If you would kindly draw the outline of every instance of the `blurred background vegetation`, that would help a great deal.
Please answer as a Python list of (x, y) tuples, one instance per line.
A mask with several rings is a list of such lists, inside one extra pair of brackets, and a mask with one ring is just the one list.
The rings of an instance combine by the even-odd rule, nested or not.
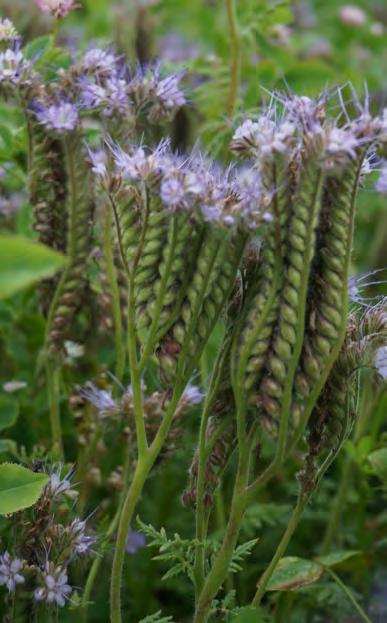
[[(81, 0), (79, 9), (60, 24), (57, 43), (74, 53), (94, 43), (110, 45), (128, 55), (133, 64), (159, 60), (171, 71), (185, 70), (189, 105), (179, 112), (170, 129), (175, 146), (184, 151), (196, 143), (223, 162), (229, 161), (227, 145), (236, 121), (268, 99), (273, 88), (312, 95), (340, 84), (349, 110), (355, 106), (351, 83), (362, 101), (368, 96), (373, 113), (387, 107), (387, 0), (367, 0), (349, 4), (338, 0), (301, 0), (297, 2), (270, 0), (236, 0), (228, 13), (226, 0)], [(387, 622), (387, 462), (375, 470), (368, 458), (371, 452), (387, 446), (387, 392), (374, 396), (371, 387), (362, 406), (363, 422), (311, 505), (288, 552), (309, 557), (315, 555), (335, 504), (337, 488), (343, 487), (334, 541), (339, 549), (358, 550), (362, 553), (343, 564), (342, 574), (356, 594), (368, 597), (373, 621)], [(29, 292), (0, 307), (1, 348), (0, 375), (3, 383), (13, 378), (26, 382), (31, 389), (25, 394), (19, 392), (20, 414), (17, 424), (6, 434), (26, 446), (26, 457), (44, 437), (43, 422), (46, 411), (44, 388), (31, 374), (43, 340), (44, 322), (35, 309)], [(283, 473), (248, 513), (241, 538), (245, 541), (263, 533), (258, 554), (252, 554), (245, 571), (228, 580), (228, 587), (236, 590), (240, 604), (251, 596), (255, 582), (286, 524), (298, 487), (292, 477), (297, 470), (296, 460)], [(197, 434), (197, 413), (193, 412), (181, 446), (170, 460), (159, 465), (148, 484), (139, 511), (143, 520), (188, 538), (192, 533), (194, 516), (179, 503)], [(22, 116), (9, 102), (0, 104), (0, 226), (31, 236), (29, 208), (26, 202), (26, 142)], [(190, 584), (181, 576), (162, 583), (163, 564), (150, 561), (155, 552), (140, 548), (128, 566), (125, 591), (133, 622), (160, 609), (177, 622), (186, 621), (193, 602)], [(355, 621), (352, 604), (329, 576), (318, 583), (297, 592), (270, 596), (274, 622)], [(387, 267), (387, 198), (374, 192), (375, 171), (360, 194), (353, 273)], [(53, 25), (38, 12), (32, 0), (0, 0), (0, 14), (12, 20), (26, 42), (38, 38), (34, 44), (37, 52)], [(107, 581), (110, 564), (106, 564), (98, 579), (91, 621), (108, 621)], [(213, 534), (220, 533), (227, 515), (229, 495), (227, 477), (223, 493), (217, 500)], [(91, 511), (103, 502), (108, 487), (106, 481), (90, 484), (87, 510)], [(214, 334), (202, 368), (209, 369), (219, 339)], [(69, 384), (85, 378), (85, 369), (68, 372)], [(105, 454), (105, 474), (116, 466), (117, 456)], [(26, 437), (24, 422), (35, 417), (36, 425)], [(112, 358), (108, 343), (101, 357), (109, 367)], [(364, 294), (373, 297), (383, 292), (382, 286), (374, 286)], [(75, 621), (78, 613), (61, 613), (61, 621)], [(10, 444), (0, 440), (0, 453), (10, 454)], [(116, 440), (107, 438), (106, 447), (114, 447)], [(71, 432), (71, 419), (68, 415), (67, 432)], [(89, 374), (91, 365), (88, 361), (85, 368)]]

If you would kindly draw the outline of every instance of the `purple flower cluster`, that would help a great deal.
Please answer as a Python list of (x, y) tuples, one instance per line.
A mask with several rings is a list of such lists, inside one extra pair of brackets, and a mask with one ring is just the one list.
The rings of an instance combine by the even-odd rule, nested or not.
[(17, 558), (12, 558), (7, 550), (0, 557), (0, 585), (5, 585), (9, 592), (15, 591), (17, 585), (25, 582), (25, 579), (22, 573), (24, 565), (23, 561)]
[(326, 169), (340, 168), (357, 155), (359, 149), (367, 148), (376, 142), (387, 142), (387, 112), (381, 117), (372, 118), (368, 111), (368, 101), (363, 107), (356, 98), (355, 102), (359, 111), (358, 119), (351, 120), (343, 104), (340, 91), (338, 91), (339, 103), (342, 108), (342, 116), (345, 122), (338, 125), (330, 120), (325, 121), (325, 102), (323, 97), (315, 101), (308, 97), (291, 96), (285, 99), (279, 95), (276, 96), (277, 102), (272, 102), (266, 111), (254, 120), (248, 118), (235, 130), (230, 146), (233, 151), (251, 159), (254, 166), (262, 171), (268, 161), (277, 154), (282, 154), (290, 160), (302, 151), (304, 140), (309, 140), (313, 137), (321, 137), (323, 164)]
[[(185, 159), (171, 152), (168, 142), (164, 140), (152, 151), (147, 149), (142, 145), (125, 150), (113, 143), (108, 144), (113, 158), (114, 167), (111, 173), (123, 183), (135, 184), (141, 182), (148, 184), (152, 195), (158, 194), (164, 205), (170, 212), (183, 211), (191, 211), (203, 221), (214, 222), (229, 227), (242, 224), (249, 229), (255, 228), (266, 219), (266, 210), (270, 197), (263, 189), (260, 180), (259, 173), (255, 171), (249, 174), (232, 168), (224, 170), (212, 162), (197, 154)], [(106, 165), (102, 164), (99, 153), (91, 155), (92, 167), (97, 176), (102, 177), (104, 188), (110, 187)]]
[(31, 63), (24, 56), (21, 50), (17, 46), (8, 48), (5, 52), (0, 52), (0, 83), (6, 84), (17, 85), (24, 84), (29, 81), (31, 72)]
[(35, 104), (35, 110), (38, 121), (48, 129), (58, 133), (63, 133), (74, 130), (77, 126), (78, 122), (78, 112), (76, 107), (69, 102), (63, 102), (56, 104), (52, 104), (45, 107), (43, 104)]
[(147, 112), (148, 120), (153, 123), (158, 123), (169, 119), (177, 109), (185, 104), (185, 97), (180, 87), (181, 74), (172, 75), (162, 78), (158, 67), (139, 68), (135, 74), (131, 75), (121, 57), (114, 55), (111, 51), (94, 48), (88, 50), (79, 64), (79, 72), (81, 76), (78, 81), (80, 103), (86, 110), (96, 110), (105, 116), (110, 117), (114, 115), (123, 116), (130, 118), (142, 112)]
[(44, 601), (49, 604), (54, 604), (62, 608), (72, 591), (72, 587), (68, 583), (68, 576), (66, 570), (61, 566), (55, 566), (53, 562), (47, 562), (44, 569), (40, 571), (39, 585), (34, 592), (34, 596), (37, 601)]

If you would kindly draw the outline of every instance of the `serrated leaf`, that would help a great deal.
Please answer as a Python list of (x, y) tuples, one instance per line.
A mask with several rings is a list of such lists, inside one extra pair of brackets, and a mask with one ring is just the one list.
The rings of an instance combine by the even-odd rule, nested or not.
[(178, 563), (164, 574), (162, 577), (162, 580), (165, 581), (172, 578), (185, 572), (185, 567), (183, 563)]
[(332, 567), (338, 565), (347, 560), (362, 553), (358, 550), (344, 550), (342, 551), (332, 552), (332, 553), (316, 558), (316, 562), (320, 563), (325, 567)]
[(0, 464), (0, 515), (10, 514), (31, 506), (37, 501), (41, 494), (44, 487), (49, 479), (48, 474), (33, 472), (20, 465), (9, 463)]
[(41, 279), (49, 276), (62, 267), (66, 260), (64, 256), (41, 244), (11, 235), (0, 235), (0, 299), (7, 297)]
[(7, 396), (0, 395), (0, 430), (3, 430), (12, 426), (16, 423), (19, 413), (19, 405), (17, 401)]
[(374, 472), (383, 482), (387, 482), (387, 446), (374, 451), (368, 455), (368, 460)]
[(316, 562), (296, 557), (289, 556), (281, 559), (270, 580), (267, 589), (269, 591), (293, 591), (318, 581), (324, 572), (323, 566)]

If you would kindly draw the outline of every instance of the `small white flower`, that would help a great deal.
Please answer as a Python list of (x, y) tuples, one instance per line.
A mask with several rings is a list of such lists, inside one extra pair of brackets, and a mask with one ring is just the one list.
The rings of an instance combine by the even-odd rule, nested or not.
[(365, 12), (359, 7), (355, 5), (346, 5), (341, 8), (339, 14), (342, 22), (347, 25), (358, 27), (363, 26), (367, 20), (367, 16)]
[(375, 360), (375, 366), (378, 372), (382, 377), (385, 380), (387, 380), (387, 346), (383, 346), (377, 350)]
[(44, 571), (41, 572), (41, 586), (36, 589), (34, 593), (34, 597), (36, 601), (45, 601), (50, 604), (57, 604), (60, 608), (64, 606), (66, 600), (72, 592), (72, 587), (68, 584), (68, 577), (66, 571), (60, 566), (54, 567), (56, 566), (52, 563), (47, 562)]
[(200, 403), (204, 399), (204, 394), (198, 386), (189, 383), (186, 387), (184, 391), (181, 399), (187, 403), (191, 405), (195, 405)]
[(5, 51), (0, 53), (0, 81), (9, 82), (13, 84), (17, 84), (21, 82), (24, 76), (26, 71), (30, 68), (31, 64), (30, 62), (26, 60), (23, 54), (20, 50), (10, 48)]
[(36, 113), (37, 117), (41, 124), (51, 130), (62, 132), (74, 130), (78, 122), (78, 113), (76, 107), (72, 104), (68, 102), (52, 105), (48, 107), (40, 106), (39, 107)]
[(109, 73), (114, 71), (116, 67), (117, 58), (113, 54), (108, 51), (97, 48), (90, 48), (85, 54), (81, 62), (81, 67), (87, 72), (100, 73)]
[(375, 190), (380, 193), (387, 194), (387, 163), (385, 163), (380, 172), (379, 178), (376, 182), (375, 186)]
[(53, 498), (57, 497), (65, 493), (70, 491), (71, 487), (70, 480), (73, 474), (73, 470), (70, 470), (63, 479), (61, 475), (63, 465), (60, 464), (55, 472), (51, 472), (48, 484), (46, 486), (50, 493)]
[(9, 19), (5, 18), (0, 18), (0, 41), (14, 41), (19, 38), (19, 34), (15, 28), (13, 23)]
[(109, 416), (116, 413), (118, 409), (117, 403), (112, 397), (112, 392), (107, 390), (102, 390), (96, 387), (93, 383), (89, 383), (87, 388), (81, 389), (79, 393), (82, 397), (93, 405), (98, 411), (99, 416), (101, 419)]
[(15, 590), (17, 584), (21, 584), (25, 582), (25, 579), (21, 572), (23, 569), (23, 561), (17, 558), (12, 559), (9, 552), (5, 551), (4, 554), (0, 555), (0, 585), (5, 585), (10, 593)]
[(71, 523), (69, 527), (69, 531), (72, 537), (72, 546), (77, 554), (81, 555), (85, 554), (96, 541), (95, 537), (86, 535), (85, 532), (86, 526), (86, 522), (81, 520), (78, 518)]
[(3, 386), (4, 391), (8, 393), (12, 393), (25, 388), (27, 387), (27, 383), (23, 381), (10, 381), (4, 383)]

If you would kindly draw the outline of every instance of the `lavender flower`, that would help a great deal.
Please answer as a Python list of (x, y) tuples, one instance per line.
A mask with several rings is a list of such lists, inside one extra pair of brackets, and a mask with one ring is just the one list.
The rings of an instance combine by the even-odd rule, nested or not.
[(196, 201), (199, 196), (203, 195), (206, 189), (205, 185), (200, 179), (198, 174), (187, 169), (175, 167), (168, 171), (162, 180), (160, 187), (160, 196), (163, 202), (170, 208), (174, 210), (178, 207), (188, 208)]
[(343, 128), (332, 127), (327, 130), (325, 134), (325, 139), (326, 167), (330, 168), (337, 165), (343, 165), (349, 158), (356, 158), (356, 149), (359, 145), (359, 141), (351, 128)]
[(103, 85), (99, 83), (94, 83), (89, 80), (83, 79), (80, 82), (80, 95), (82, 105), (89, 109), (99, 109), (103, 115), (109, 117), (116, 113), (123, 115), (131, 111), (132, 106), (128, 96), (128, 87), (127, 82), (123, 79), (113, 76), (105, 81)]
[(386, 162), (381, 169), (379, 177), (375, 185), (375, 190), (380, 193), (387, 194), (387, 162)]
[(5, 18), (0, 18), (0, 41), (15, 41), (19, 38), (19, 34), (15, 28), (13, 23), (9, 19)]
[(107, 174), (107, 168), (106, 163), (107, 159), (106, 154), (103, 150), (101, 150), (94, 152), (92, 150), (88, 149), (89, 158), (92, 166), (92, 170), (95, 175), (99, 178), (105, 178)]
[(182, 77), (182, 74), (175, 74), (163, 79), (157, 84), (153, 98), (154, 102), (149, 111), (149, 120), (153, 123), (157, 123), (165, 119), (170, 118), (175, 110), (185, 104), (186, 100), (183, 91), (179, 88), (179, 83)]
[(269, 111), (254, 122), (248, 120), (243, 123), (235, 132), (231, 142), (231, 150), (241, 153), (246, 153), (258, 160), (262, 155), (265, 159), (276, 153), (286, 153), (293, 144), (296, 128), (295, 124), (288, 120), (285, 120), (277, 124), (270, 117), (271, 113)]
[(89, 383), (87, 388), (81, 389), (79, 393), (83, 398), (89, 402), (98, 410), (98, 414), (101, 419), (109, 416), (118, 412), (118, 408), (117, 404), (112, 397), (111, 391), (103, 390), (96, 387), (93, 383)]
[(182, 395), (181, 400), (191, 405), (196, 405), (200, 403), (204, 398), (204, 394), (199, 387), (189, 383), (186, 387)]
[(129, 531), (128, 536), (126, 542), (126, 550), (128, 554), (132, 554), (136, 553), (139, 549), (144, 547), (146, 543), (145, 537), (142, 533), (133, 531)]
[(179, 83), (183, 75), (182, 73), (166, 77), (158, 83), (156, 90), (156, 95), (162, 107), (168, 110), (183, 106), (186, 102), (184, 94), (180, 88)]
[(63, 479), (61, 475), (62, 469), (62, 464), (60, 464), (55, 472), (50, 473), (50, 479), (46, 487), (53, 498), (58, 497), (65, 493), (70, 491), (71, 487), (70, 480), (73, 474), (73, 470), (72, 468)]
[(78, 123), (78, 113), (76, 107), (72, 104), (68, 102), (62, 102), (64, 103), (54, 104), (46, 107), (41, 104), (36, 105), (36, 115), (40, 123), (48, 129), (61, 133), (74, 130)]
[(20, 573), (23, 569), (23, 561), (17, 558), (12, 559), (8, 551), (5, 551), (4, 554), (0, 555), (0, 585), (5, 585), (10, 593), (15, 590), (17, 584), (21, 584), (25, 582), (24, 576)]
[(13, 84), (19, 84), (26, 78), (26, 74), (31, 67), (31, 63), (26, 60), (22, 52), (17, 49), (8, 48), (5, 52), (0, 52), (0, 82), (9, 82)]
[(82, 555), (86, 553), (96, 542), (96, 537), (85, 535), (86, 522), (81, 520), (77, 518), (70, 524), (69, 528), (69, 532), (71, 536), (72, 542), (72, 546), (75, 551), (78, 555)]
[(90, 48), (85, 54), (80, 64), (84, 72), (90, 74), (96, 74), (101, 75), (113, 73), (116, 69), (117, 57), (110, 52), (99, 48)]
[(377, 350), (375, 360), (375, 366), (380, 376), (385, 380), (387, 380), (387, 346), (383, 346)]
[(41, 573), (41, 586), (36, 589), (34, 593), (34, 597), (36, 601), (45, 601), (49, 604), (57, 604), (60, 608), (64, 606), (66, 600), (72, 592), (72, 588), (68, 583), (67, 571), (60, 566), (55, 567), (54, 563), (47, 561), (45, 568)]
[(134, 148), (130, 154), (122, 150), (119, 146), (113, 145), (111, 147), (115, 164), (120, 173), (123, 177), (133, 181), (141, 180), (144, 181), (150, 181), (156, 177), (160, 176), (164, 167), (170, 162), (170, 156), (167, 152), (168, 142), (163, 140), (155, 150), (147, 155), (143, 147)]
[(71, 11), (79, 6), (73, 0), (34, 0), (39, 9), (44, 13), (48, 13), (52, 16), (56, 18), (64, 17), (68, 15)]
[(161, 184), (160, 191), (160, 196), (163, 202), (169, 207), (174, 208), (180, 205), (184, 202), (185, 196), (184, 180), (176, 176), (170, 176), (163, 179)]

